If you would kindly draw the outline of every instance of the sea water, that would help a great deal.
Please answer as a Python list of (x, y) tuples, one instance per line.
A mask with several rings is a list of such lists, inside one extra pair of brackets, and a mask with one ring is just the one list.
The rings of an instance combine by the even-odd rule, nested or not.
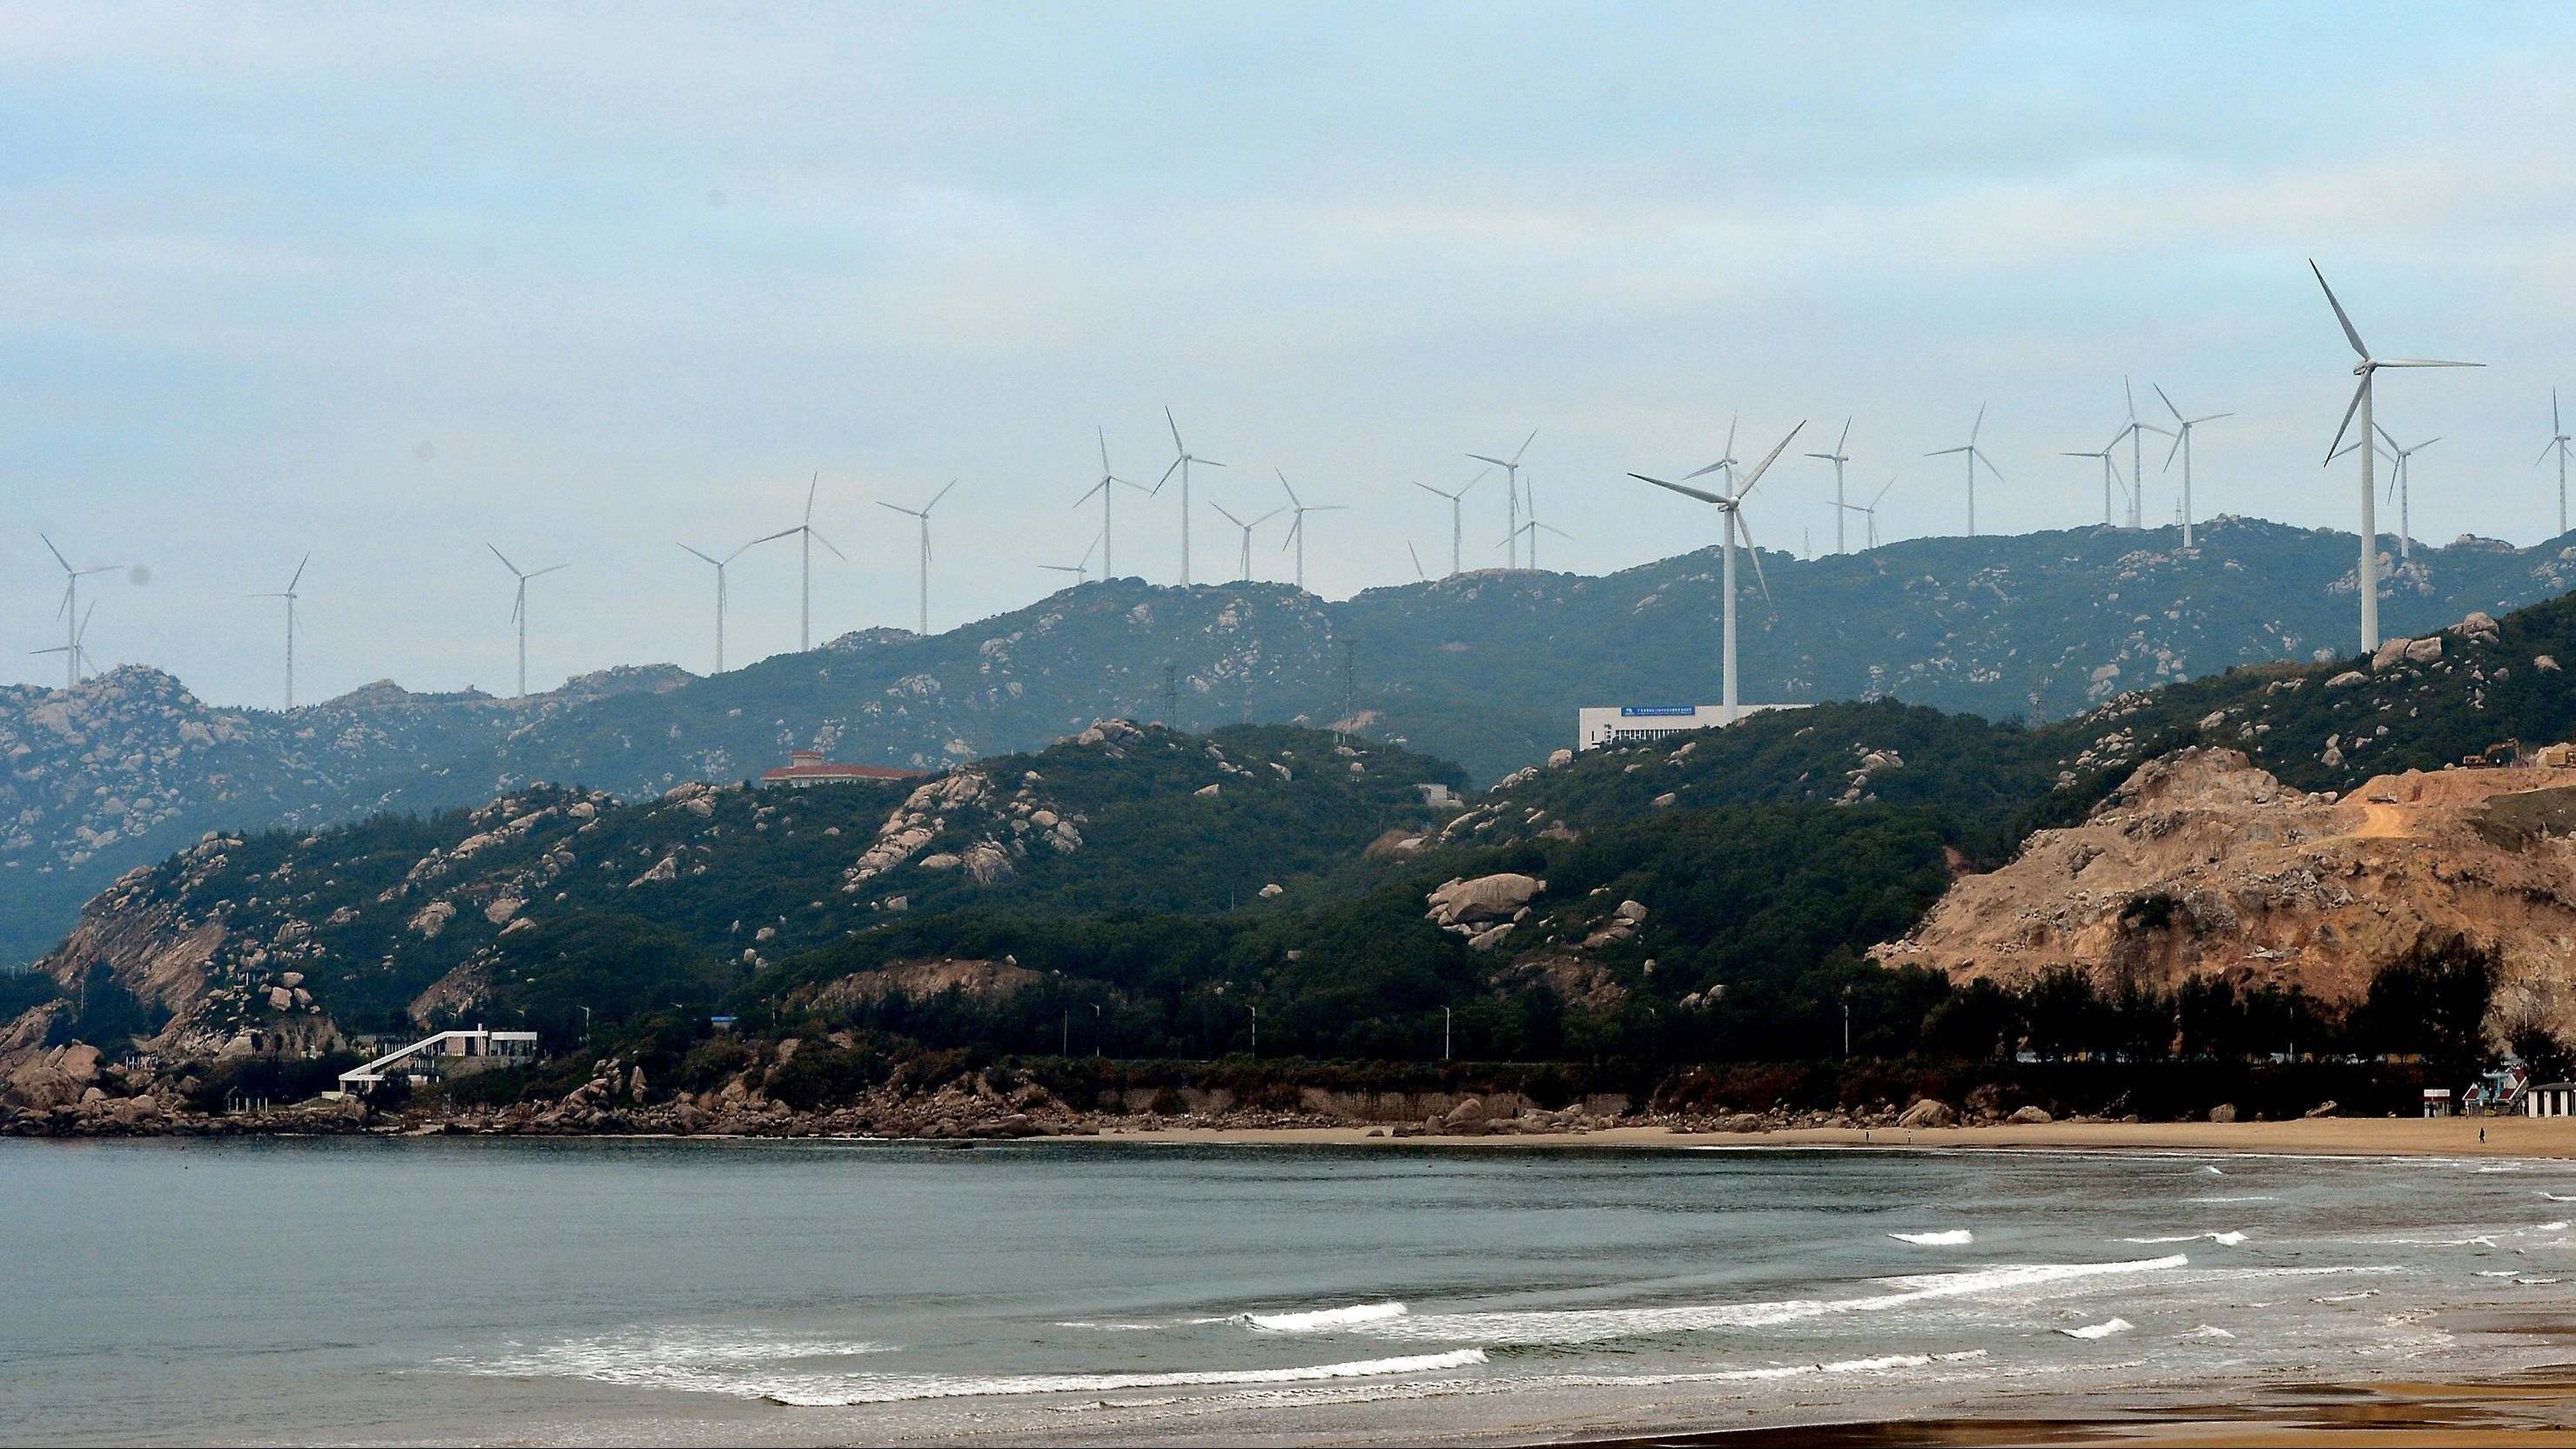
[(2009, 1413), (2070, 1396), (2168, 1386), (2222, 1401), (2234, 1385), (2480, 1375), (2564, 1358), (2546, 1334), (2469, 1330), (2474, 1319), (2538, 1324), (2576, 1304), (2576, 1163), (1972, 1152), (1228, 1146), (1050, 1141), (955, 1150), (875, 1142), (438, 1139), (0, 1142), (0, 1441), (1158, 1441), (1566, 1437), (1929, 1413)]

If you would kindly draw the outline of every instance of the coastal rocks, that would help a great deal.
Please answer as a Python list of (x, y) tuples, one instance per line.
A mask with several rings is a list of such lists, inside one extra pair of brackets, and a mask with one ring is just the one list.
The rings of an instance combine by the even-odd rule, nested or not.
[(1453, 879), (1427, 894), (1426, 902), (1432, 908), (1425, 914), (1445, 929), (1510, 917), (1546, 888), (1546, 881), (1517, 873), (1501, 873), (1471, 879)]
[(2237, 1122), (2238, 1118), (2237, 1108), (2232, 1104), (2221, 1104), (2211, 1109), (2208, 1115), (2209, 1122), (2224, 1124)]
[(1909, 1106), (1898, 1118), (1895, 1126), (1906, 1129), (1936, 1129), (1957, 1126), (1960, 1114), (1951, 1106), (1937, 1099), (1925, 1098)]
[(50, 1050), (21, 1064), (0, 1088), (0, 1102), (41, 1111), (77, 1103), (97, 1079), (99, 1054), (95, 1047), (76, 1042)]
[(2005, 1120), (2009, 1125), (2045, 1125), (2055, 1121), (2053, 1115), (2045, 1109), (2035, 1105), (2024, 1105), (2011, 1113)]

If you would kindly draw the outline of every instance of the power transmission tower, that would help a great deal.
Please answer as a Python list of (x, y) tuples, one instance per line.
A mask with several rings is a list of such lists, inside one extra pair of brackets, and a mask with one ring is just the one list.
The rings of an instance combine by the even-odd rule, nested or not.
[(1178, 728), (1176, 664), (1167, 663), (1165, 667), (1164, 695), (1165, 713), (1164, 723), (1171, 728)]

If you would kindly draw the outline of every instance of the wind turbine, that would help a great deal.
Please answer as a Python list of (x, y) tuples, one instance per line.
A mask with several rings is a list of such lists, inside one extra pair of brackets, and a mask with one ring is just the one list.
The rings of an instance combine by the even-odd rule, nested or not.
[(1876, 529), (1875, 513), (1878, 505), (1898, 480), (1892, 476), (1868, 506), (1847, 503), (1839, 506), (1845, 510), (1862, 513), (1866, 521), (1867, 548), (1875, 548), (1879, 541)]
[(1508, 527), (1507, 538), (1515, 544), (1506, 565), (1517, 569), (1518, 561), (1516, 542), (1520, 531), (1520, 496), (1517, 469), (1537, 430), (1533, 429), (1509, 460), (1469, 453), (1468, 458), (1503, 468), (1507, 475), (1508, 513)]
[(1413, 544), (1408, 540), (1408, 553), (1417, 570), (1418, 581), (1427, 582), (1427, 571), (1422, 566), (1418, 553)]
[(2410, 517), (2410, 461), (2413, 454), (2440, 440), (2438, 436), (2410, 447), (2400, 447), (2384, 427), (2373, 424), (2393, 460), (2391, 490), (2400, 506), (2400, 560), (2411, 558)]
[(1154, 489), (1155, 494), (1176, 470), (1181, 479), (1182, 549), (1181, 585), (1187, 587), (1191, 582), (1190, 507), (1190, 468), (1193, 463), (1205, 466), (1225, 467), (1222, 463), (1198, 457), (1189, 452), (1178, 431), (1176, 423), (1167, 405), (1166, 413), (1176, 450), (1176, 457)]
[(40, 533), (40, 538), (65, 573), (66, 588), (57, 615), (66, 622), (66, 645), (34, 652), (41, 653), (64, 652), (67, 657), (67, 689), (76, 686), (81, 676), (80, 667), (83, 656), (80, 647), (80, 638), (86, 627), (86, 617), (77, 610), (77, 584), (81, 577), (115, 571), (119, 566), (103, 566), (75, 570), (51, 543), (49, 537)]
[(1097, 428), (1103, 472), (1098, 481), (1078, 499), (1074, 506), (1078, 508), (1096, 494), (1101, 497), (1103, 509), (1103, 527), (1095, 542), (1101, 551), (1104, 578), (1114, 577), (1114, 546), (1112, 538), (1114, 486), (1126, 486), (1150, 497), (1154, 490), (1114, 475), (1110, 467), (1105, 445), (1105, 431)]
[(2166, 431), (2138, 420), (2130, 379), (2124, 375), (2123, 384), (2128, 420), (2123, 429), (2113, 437), (2112, 445), (2125, 438), (2132, 443), (2132, 456), (2129, 527), (2134, 530), (2143, 528), (2143, 498), (2142, 435), (2150, 431), (2163, 435)]
[(759, 544), (810, 531), (800, 527), (756, 538), (740, 546), (719, 560), (686, 544), (677, 545), (686, 552), (713, 566), (716, 571), (716, 632), (715, 673), (725, 673), (725, 644), (728, 595), (727, 570), (730, 564), (743, 553)]
[[(2115, 460), (2116, 438), (2099, 451), (2062, 450), (2062, 455), (2098, 459), (2102, 462), (2105, 511), (2105, 527), (2113, 525), (2113, 488), (2118, 479)], [(2124, 493), (2126, 485), (2121, 485)]]
[[(847, 563), (846, 556), (811, 527), (811, 516), (819, 483), (819, 472), (809, 484), (809, 493), (802, 521), (795, 527), (767, 537), (776, 538), (797, 535), (800, 542), (800, 652), (810, 651), (810, 548), (812, 543), (821, 542), (834, 556)], [(718, 673), (722, 673), (721, 650), (721, 620), (720, 616)], [(720, 597), (722, 590), (722, 574), (718, 575)], [(769, 540), (760, 538), (753, 543)]]
[(1251, 537), (1253, 530), (1283, 510), (1275, 509), (1248, 523), (1237, 518), (1219, 504), (1210, 505), (1240, 531), (1239, 570), (1239, 581), (1248, 582), (1250, 577)]
[(1536, 516), (1534, 483), (1525, 486), (1527, 493), (1526, 500), (1529, 506), (1528, 516), (1518, 530), (1528, 538), (1528, 567), (1533, 570), (1538, 569), (1538, 534), (1544, 530), (1572, 542), (1572, 536), (1553, 526), (1541, 523)]
[(300, 562), (284, 591), (251, 595), (255, 597), (279, 598), (285, 600), (285, 708), (290, 711), (294, 708), (294, 656), (296, 587), (310, 558), (309, 551)]
[(2568, 530), (2567, 501), (2567, 461), (2571, 440), (2561, 422), (2557, 390), (2553, 387), (2552, 395), (2553, 437), (2535, 464), (2546, 461), (2554, 451), (2558, 456), (2558, 492), (2560, 532), (2563, 536)]
[(1077, 574), (1077, 586), (1088, 581), (1088, 559), (1101, 548), (1102, 539), (1096, 537), (1086, 551), (1077, 565), (1040, 565), (1043, 569), (1060, 572), (1073, 572)]
[[(1723, 555), (1722, 706), (1721, 723), (1731, 725), (1739, 718), (1737, 629), (1736, 534), (1742, 529), (1747, 549), (1754, 551), (1755, 571), (1768, 598), (1767, 579), (1763, 577), (1757, 549), (1739, 509), (1745, 497), (1803, 427), (1802, 420), (1730, 494), (1717, 494), (1638, 474), (1629, 476), (1719, 507), (1725, 522)], [(1698, 477), (1728, 466), (1722, 461), (1685, 476)]]
[(1810, 452), (1806, 456), (1831, 462), (1834, 466), (1835, 482), (1834, 504), (1836, 510), (1835, 553), (1845, 552), (1844, 515), (1848, 507), (1844, 501), (1845, 467), (1849, 459), (1845, 451), (1852, 420), (1848, 417), (1840, 438), (1832, 450), (1827, 452)]
[(1296, 584), (1300, 591), (1305, 589), (1304, 566), (1304, 518), (1309, 513), (1317, 511), (1340, 511), (1344, 505), (1303, 505), (1281, 472), (1274, 470), (1291, 500), (1291, 507), (1294, 515), (1288, 539), (1283, 542), (1283, 549), (1293, 542), (1296, 550)]
[[(2432, 360), (2378, 359), (2372, 356), (2312, 259), (2311, 267), (2358, 359), (2354, 371), (2361, 379), (2327, 456), (2330, 463), (2357, 412), (2361, 420), (2363, 439), (2366, 443), (2376, 427), (2372, 413), (2375, 371), (2384, 367), (2476, 367), (2484, 364)], [(2379, 645), (2378, 614), (2378, 549), (2375, 528), (2375, 498), (2373, 469), (2376, 447), (2366, 446), (2359, 449), (2361, 480), (2360, 561), (2357, 577), (2361, 604), (2361, 645), (2364, 653), (2375, 653)]]
[(2166, 468), (2170, 469), (2178, 452), (2183, 462), (2183, 480), (2181, 521), (2184, 549), (2195, 547), (2192, 499), (2192, 460), (2191, 439), (2192, 429), (2203, 423), (2233, 416), (2232, 411), (2195, 418), (2185, 418), (2158, 384), (2154, 389), (2177, 421), (2174, 446), (2169, 451)]
[(1454, 493), (1444, 491), (1415, 481), (1415, 486), (1451, 502), (1453, 521), (1453, 558), (1451, 576), (1456, 576), (1461, 570), (1462, 513), (1461, 502), (1465, 494), (1491, 472), (1490, 468), (1481, 472)]
[(953, 479), (919, 510), (908, 509), (879, 500), (881, 506), (917, 518), (919, 525), (919, 595), (918, 634), (927, 638), (927, 618), (928, 574), (933, 555), (929, 529), (930, 512), (958, 483)]
[(524, 700), (526, 693), (527, 615), (527, 585), (532, 579), (566, 568), (569, 564), (559, 564), (533, 571), (522, 571), (495, 547), (487, 542), (487, 546), (517, 580), (511, 618), (517, 624), (517, 698)]
[(30, 652), (35, 655), (65, 653), (73, 676), (65, 688), (75, 687), (80, 678), (85, 677), (88, 658), (85, 647), (86, 628), (95, 610), (94, 602), (83, 613), (77, 626), (68, 636), (66, 645), (54, 646)]
[(1999, 482), (2003, 481), (2000, 473), (1977, 445), (1986, 404), (1981, 403), (1969, 440), (1965, 444), (1928, 453), (1924, 456), (1964, 455), (1967, 466), (1967, 535), (1972, 538), (1976, 535), (1975, 521), (1974, 488), (1978, 464), (1983, 463), (1989, 473)]

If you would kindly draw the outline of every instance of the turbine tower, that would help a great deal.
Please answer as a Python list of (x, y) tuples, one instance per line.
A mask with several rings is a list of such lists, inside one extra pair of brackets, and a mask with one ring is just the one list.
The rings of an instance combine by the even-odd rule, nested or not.
[(77, 626), (68, 632), (66, 644), (33, 651), (33, 655), (65, 653), (70, 677), (65, 689), (74, 688), (86, 672), (87, 656), (85, 646), (86, 629), (95, 609), (94, 601), (88, 609), (83, 611)]
[[(1721, 724), (1732, 725), (1739, 717), (1737, 628), (1736, 535), (1741, 529), (1747, 549), (1753, 550), (1755, 571), (1768, 598), (1767, 579), (1763, 578), (1757, 550), (1740, 510), (1745, 497), (1803, 427), (1802, 420), (1729, 495), (1713, 493), (1633, 473), (1632, 477), (1719, 507), (1725, 524), (1723, 552), (1722, 703)], [(1723, 460), (1685, 476), (1698, 477), (1728, 466)]]
[(1251, 537), (1255, 528), (1286, 510), (1275, 509), (1248, 523), (1237, 518), (1221, 505), (1212, 502), (1211, 506), (1240, 531), (1239, 565), (1239, 582), (1248, 582), (1250, 577)]
[(309, 553), (300, 561), (285, 590), (252, 595), (256, 597), (278, 598), (285, 601), (285, 709), (291, 711), (294, 707), (294, 657), (296, 588), (310, 557)]
[(919, 582), (918, 635), (928, 636), (927, 619), (928, 577), (932, 554), (929, 527), (930, 512), (958, 483), (953, 479), (919, 510), (908, 509), (880, 500), (880, 506), (917, 518), (919, 525)]
[(2410, 447), (2400, 447), (2384, 426), (2374, 425), (2392, 460), (2391, 490), (2400, 507), (2400, 560), (2411, 559), (2410, 479), (2412, 455), (2440, 439), (2436, 437)]
[(1898, 480), (1892, 476), (1867, 506), (1846, 503), (1839, 506), (1845, 510), (1863, 514), (1866, 522), (1867, 547), (1874, 548), (1879, 544), (1875, 516), (1878, 505)]
[(1304, 562), (1305, 548), (1304, 518), (1308, 513), (1319, 511), (1340, 511), (1344, 505), (1303, 505), (1281, 472), (1275, 469), (1283, 486), (1289, 497), (1294, 516), (1288, 537), (1283, 543), (1283, 548), (1293, 543), (1296, 551), (1296, 584), (1301, 593), (1305, 588)]
[(2553, 451), (2558, 457), (2558, 507), (2560, 532), (2562, 536), (2568, 531), (2567, 500), (2567, 462), (2571, 439), (2565, 431), (2561, 421), (2557, 390), (2552, 388), (2553, 437), (2534, 465), (2547, 461)]
[(118, 566), (101, 566), (85, 569), (74, 569), (50, 541), (50, 537), (40, 533), (40, 538), (64, 572), (66, 588), (56, 615), (66, 623), (66, 641), (65, 645), (33, 652), (40, 653), (62, 652), (66, 655), (66, 690), (75, 687), (82, 676), (81, 667), (84, 655), (79, 645), (86, 626), (86, 617), (77, 608), (78, 579), (86, 576), (115, 571)]
[(1520, 527), (1520, 532), (1528, 538), (1527, 565), (1531, 570), (1538, 570), (1538, 534), (1543, 531), (1571, 541), (1573, 536), (1553, 526), (1541, 523), (1536, 515), (1534, 483), (1524, 485), (1529, 514)]
[(2115, 484), (2118, 480), (2115, 459), (2116, 436), (2112, 443), (2097, 451), (2063, 450), (2061, 455), (2097, 459), (2102, 463), (2106, 528), (2113, 526), (2113, 497)]
[(1520, 500), (1518, 467), (1537, 430), (1533, 429), (1509, 460), (1469, 453), (1468, 458), (1503, 468), (1507, 475), (1507, 502), (1508, 524), (1507, 540), (1514, 544), (1507, 560), (1507, 567), (1518, 568), (1517, 540), (1520, 530)]
[(514, 576), (516, 583), (511, 617), (517, 627), (517, 698), (524, 700), (526, 696), (527, 620), (527, 585), (535, 578), (566, 568), (569, 564), (559, 564), (533, 571), (522, 571), (495, 547), (487, 542), (487, 546)]
[[(817, 472), (809, 483), (809, 493), (802, 520), (798, 526), (753, 542), (794, 535), (800, 538), (800, 621), (799, 652), (810, 651), (810, 548), (812, 543), (819, 542), (836, 557), (847, 563), (846, 556), (810, 526), (819, 476)], [(722, 673), (721, 652), (722, 626), (720, 617), (718, 672)], [(722, 594), (722, 576), (719, 572), (719, 593)]]
[[(1115, 577), (1112, 528), (1114, 492), (1115, 486), (1125, 486), (1150, 496), (1154, 490), (1113, 475), (1106, 452), (1105, 432), (1097, 427), (1102, 473), (1098, 481), (1075, 502), (1077, 508), (1088, 502), (1095, 493), (1101, 497), (1103, 510), (1103, 526), (1095, 541), (1103, 560), (1103, 578)], [(1064, 566), (1043, 566), (1060, 569)]]
[(725, 648), (728, 599), (727, 570), (730, 564), (743, 553), (759, 544), (810, 531), (800, 527), (763, 536), (747, 542), (719, 560), (686, 544), (677, 545), (686, 552), (715, 567), (716, 589), (715, 674), (725, 673)]
[(1453, 557), (1450, 577), (1454, 577), (1462, 571), (1461, 558), (1463, 524), (1461, 502), (1465, 494), (1491, 472), (1489, 467), (1452, 494), (1415, 481), (1414, 486), (1452, 502), (1453, 538)]
[(2143, 529), (2142, 435), (2147, 432), (2162, 434), (2166, 431), (2138, 420), (2130, 379), (2124, 375), (2123, 384), (2128, 420), (2122, 430), (2113, 437), (2112, 445), (2125, 438), (2132, 444), (2132, 466), (2130, 473), (2129, 527), (2134, 530)]
[(1809, 457), (1831, 462), (1834, 467), (1835, 482), (1834, 505), (1836, 509), (1835, 552), (1839, 554), (1845, 552), (1845, 513), (1849, 510), (1845, 500), (1845, 467), (1849, 459), (1845, 451), (1852, 420), (1848, 417), (1840, 438), (1831, 451), (1807, 453)]
[(2182, 546), (2187, 549), (2195, 547), (2195, 527), (2192, 497), (2193, 477), (2191, 440), (2192, 429), (2203, 423), (2233, 416), (2233, 411), (2187, 419), (2158, 385), (2154, 389), (2177, 421), (2174, 446), (2169, 450), (2166, 467), (2169, 471), (2178, 452), (2183, 464), (2183, 485), (2181, 503)]
[(2000, 473), (1977, 445), (1986, 404), (1981, 403), (1968, 442), (1959, 446), (1934, 451), (1924, 456), (1963, 455), (1966, 461), (1967, 501), (1967, 537), (1976, 537), (1974, 488), (1979, 464), (1983, 464), (1997, 482), (2003, 481)]
[(1227, 465), (1193, 455), (1182, 440), (1168, 405), (1166, 415), (1175, 445), (1176, 457), (1154, 489), (1158, 495), (1161, 486), (1177, 471), (1181, 480), (1182, 554), (1180, 582), (1186, 588), (1191, 582), (1190, 508), (1190, 469), (1193, 464), (1222, 467)]
[[(2384, 367), (2476, 367), (2484, 364), (2432, 360), (2374, 359), (2312, 259), (2311, 267), (2359, 361), (2353, 369), (2360, 381), (2326, 458), (2331, 463), (2357, 412), (2361, 420), (2363, 441), (2367, 444), (2376, 426), (2372, 413), (2375, 371)], [(2374, 446), (2362, 446), (2360, 452), (2361, 508), (2358, 581), (2361, 607), (2360, 631), (2362, 652), (2375, 653), (2379, 646), (2378, 609), (2378, 550), (2375, 522)]]

